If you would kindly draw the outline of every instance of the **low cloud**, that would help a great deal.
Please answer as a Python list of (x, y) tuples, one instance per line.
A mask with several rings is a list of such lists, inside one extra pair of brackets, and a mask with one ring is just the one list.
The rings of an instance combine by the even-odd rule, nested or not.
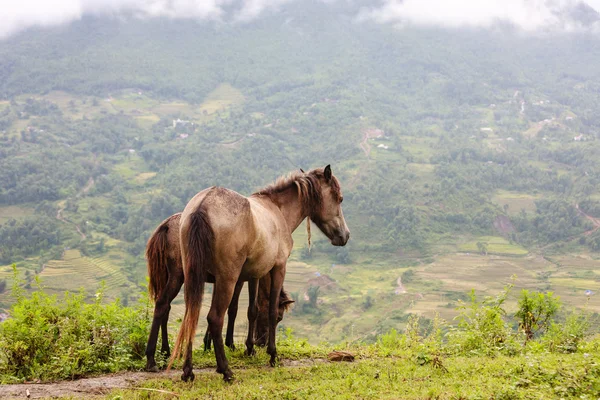
[[(430, 26), (461, 27), (491, 27), (499, 23), (508, 23), (527, 31), (549, 28), (556, 28), (570, 30), (578, 27), (583, 23), (580, 19), (582, 11), (594, 16), (600, 8), (600, 0), (590, 0), (585, 2), (573, 0), (427, 0), (385, 0), (382, 6), (370, 8), (364, 8), (359, 15), (359, 19), (368, 19), (383, 23), (405, 23)], [(590, 23), (589, 14), (585, 23)]]
[[(569, 30), (582, 24), (593, 25), (599, 18), (600, 0), (586, 0), (585, 3), (577, 0), (373, 0), (373, 6), (367, 6), (359, 12), (358, 19), (386, 23), (427, 25), (453, 27), (471, 26), (478, 27), (490, 27), (499, 22), (509, 23), (528, 31), (553, 27)], [(268, 10), (276, 10), (281, 6), (289, 2), (303, 0), (13, 0), (3, 3), (0, 14), (0, 39), (33, 26), (53, 26), (71, 22), (79, 19), (86, 15), (133, 15), (137, 17), (156, 17), (161, 16), (201, 20), (223, 20), (241, 22), (249, 21), (259, 17)], [(326, 3), (346, 0), (320, 0)]]
[(224, 9), (228, 6), (234, 5), (231, 17), (237, 20), (249, 20), (257, 17), (268, 8), (282, 4), (286, 0), (149, 0), (14, 0), (3, 6), (0, 15), (0, 38), (8, 36), (33, 26), (53, 26), (71, 22), (80, 19), (86, 15), (133, 15), (137, 17), (156, 17), (163, 16), (173, 18), (205, 20), (219, 20), (225, 17)]

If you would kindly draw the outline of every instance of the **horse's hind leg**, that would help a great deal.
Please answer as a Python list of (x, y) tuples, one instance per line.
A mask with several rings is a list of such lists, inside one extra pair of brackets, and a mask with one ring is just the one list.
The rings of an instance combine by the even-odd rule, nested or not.
[(231, 350), (235, 350), (234, 339), (234, 328), (238, 310), (239, 297), (244, 283), (241, 279), (236, 284), (232, 298), (228, 308), (228, 321), (225, 345), (231, 349)]
[(163, 320), (170, 306), (167, 300), (167, 290), (164, 290), (156, 302), (154, 311), (154, 315), (146, 350), (146, 355), (147, 359), (146, 370), (152, 372), (158, 372), (158, 367), (156, 366), (155, 355), (159, 329), (163, 323)]
[(252, 279), (248, 281), (249, 300), (248, 315), (248, 335), (246, 341), (246, 355), (255, 355), (254, 344), (254, 338), (255, 334), (256, 322), (258, 311), (257, 303), (258, 279)]
[(167, 286), (168, 296), (168, 307), (163, 317), (161, 328), (161, 334), (162, 332), (161, 341), (161, 351), (167, 360), (170, 356), (170, 351), (168, 339), (168, 333), (167, 328), (169, 316), (170, 311), (171, 307), (170, 305), (173, 300), (178, 294), (183, 284), (184, 279), (182, 271), (177, 271), (177, 274), (172, 274), (173, 279), (169, 279)]
[(267, 352), (271, 357), (270, 360), (270, 365), (274, 368), (276, 361), (277, 355), (275, 339), (279, 313), (278, 313), (280, 293), (282, 289), (286, 269), (286, 265), (284, 263), (283, 265), (274, 267), (270, 272), (271, 276), (270, 301), (269, 302), (269, 334)]
[(146, 370), (152, 372), (158, 372), (158, 368), (155, 359), (156, 345), (157, 345), (159, 329), (162, 331), (162, 346), (161, 351), (169, 355), (170, 351), (168, 341), (167, 326), (170, 308), (170, 304), (173, 299), (178, 293), (183, 282), (183, 276), (171, 274), (168, 279), (167, 285), (157, 300), (155, 306), (153, 320), (149, 337), (146, 350), (147, 363)]
[(216, 279), (211, 307), (207, 318), (212, 339), (214, 343), (214, 347), (217, 364), (217, 372), (222, 373), (225, 381), (231, 381), (233, 378), (233, 374), (229, 367), (225, 353), (222, 335), (222, 330), (224, 321), (224, 317), (232, 298), (237, 279), (233, 280), (220, 277), (222, 279)]

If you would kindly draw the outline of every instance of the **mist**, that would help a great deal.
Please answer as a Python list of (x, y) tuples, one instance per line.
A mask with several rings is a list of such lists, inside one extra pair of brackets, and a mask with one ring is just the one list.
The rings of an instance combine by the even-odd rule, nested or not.
[(591, 15), (592, 20), (597, 19), (600, 8), (600, 0), (593, 0), (585, 2), (570, 0), (470, 0), (454, 0), (450, 1), (438, 0), (386, 0), (382, 6), (369, 9), (363, 9), (358, 18), (363, 19), (370, 19), (384, 23), (396, 22), (420, 25), (455, 27), (491, 27), (499, 23), (508, 23), (526, 31), (532, 31), (542, 29), (556, 29), (570, 31), (583, 27), (582, 21), (577, 19), (576, 12), (585, 12)]
[[(378, 23), (407, 24), (452, 27), (491, 27), (499, 23), (509, 23), (525, 31), (533, 31), (541, 29), (552, 29), (564, 31), (572, 31), (583, 27), (597, 29), (600, 24), (600, 0), (589, 0), (584, 3), (576, 0), (384, 0), (365, 3), (355, 17), (360, 21), (374, 21)], [(247, 22), (258, 18), (268, 10), (276, 11), (287, 3), (304, 0), (55, 0), (51, 1), (35, 0), (5, 1), (0, 16), (0, 38), (4, 38), (31, 27), (49, 27), (70, 23), (87, 15), (106, 16), (116, 16), (125, 15), (139, 18), (162, 17), (211, 21)], [(586, 14), (584, 23), (577, 17), (577, 13)], [(344, 0), (322, 0), (326, 3), (339, 2)], [(350, 0), (346, 4), (355, 4)]]

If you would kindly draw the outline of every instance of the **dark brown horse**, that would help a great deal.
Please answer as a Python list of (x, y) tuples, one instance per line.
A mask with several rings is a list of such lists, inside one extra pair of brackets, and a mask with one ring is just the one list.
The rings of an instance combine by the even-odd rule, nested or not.
[[(163, 221), (148, 240), (146, 252), (149, 280), (149, 294), (155, 302), (154, 318), (146, 350), (147, 363), (146, 370), (153, 372), (159, 371), (155, 360), (155, 356), (159, 327), (162, 332), (162, 343), (161, 352), (168, 358), (170, 354), (168, 339), (167, 326), (172, 300), (177, 296), (184, 281), (184, 276), (180, 253), (179, 236), (180, 219), (181, 213), (177, 213)], [(234, 349), (234, 323), (237, 315), (239, 295), (243, 285), (242, 281), (236, 288), (233, 298), (228, 310), (228, 325), (225, 345)], [(259, 313), (268, 313), (268, 307), (270, 280), (266, 277), (259, 282)], [(293, 302), (283, 289), (281, 293), (278, 319), (282, 320), (284, 312)], [(204, 339), (205, 350), (210, 349), (210, 337), (208, 328)], [(256, 326), (258, 330), (263, 331), (268, 327)], [(206, 280), (214, 282), (214, 277), (210, 277)]]
[(267, 351), (270, 356), (270, 364), (274, 367), (277, 355), (275, 339), (279, 301), (286, 270), (286, 264), (293, 247), (292, 233), (305, 218), (309, 217), (330, 240), (333, 245), (342, 246), (347, 243), (350, 233), (343, 216), (341, 204), (343, 199), (339, 183), (328, 166), (304, 173), (300, 172), (293, 173), (249, 197), (245, 197), (233, 191), (218, 187), (208, 188), (194, 196), (186, 206), (181, 216), (180, 227), (180, 243), (186, 284), (184, 289), (186, 310), (170, 362), (169, 368), (184, 348), (185, 358), (182, 379), (186, 381), (195, 377), (192, 371), (192, 345), (198, 321), (205, 282), (210, 274), (215, 277), (215, 283), (211, 307), (207, 317), (211, 335), (214, 341), (218, 372), (223, 374), (225, 380), (229, 381), (234, 377), (225, 355), (222, 334), (224, 316), (234, 294), (236, 284), (240, 281), (248, 281), (250, 305), (248, 310), (249, 328), (246, 344), (246, 354), (253, 354), (255, 321), (257, 316), (257, 302), (258, 280), (269, 273), (271, 280), (269, 310), (269, 330)]

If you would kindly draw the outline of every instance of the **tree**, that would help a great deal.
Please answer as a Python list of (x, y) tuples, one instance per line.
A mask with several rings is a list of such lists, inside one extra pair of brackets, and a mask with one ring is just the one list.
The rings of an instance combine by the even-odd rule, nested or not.
[(309, 298), (309, 303), (311, 307), (316, 308), (317, 308), (317, 304), (320, 287), (318, 286), (310, 286), (307, 291), (307, 294)]
[(559, 309), (561, 304), (559, 297), (555, 297), (552, 292), (544, 293), (535, 292), (531, 293), (527, 290), (523, 290), (518, 301), (518, 310), (515, 315), (519, 323), (519, 328), (526, 334), (526, 341), (533, 339), (536, 333), (541, 332), (545, 332), (550, 326), (554, 317)]
[(479, 253), (483, 255), (487, 255), (487, 242), (477, 242), (477, 246)]

